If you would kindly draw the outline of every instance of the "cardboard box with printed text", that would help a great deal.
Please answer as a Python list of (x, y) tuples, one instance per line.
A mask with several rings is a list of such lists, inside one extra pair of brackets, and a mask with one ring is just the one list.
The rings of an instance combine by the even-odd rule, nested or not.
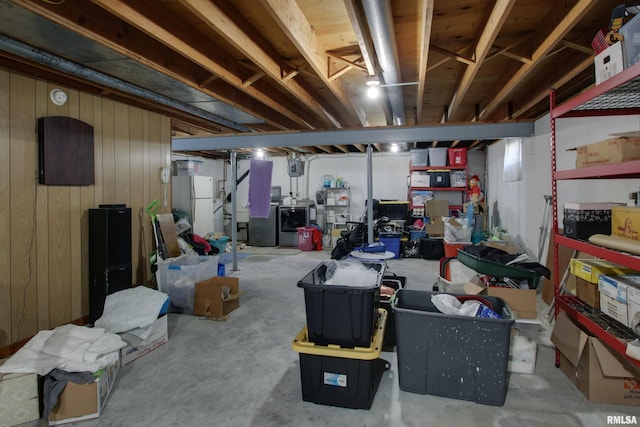
[(148, 336), (144, 339), (129, 333), (124, 333), (120, 334), (121, 337), (128, 345), (120, 350), (121, 358), (121, 365), (124, 366), (145, 355), (156, 349), (162, 345), (168, 342), (168, 315), (165, 314), (152, 323)]
[(576, 148), (577, 153), (576, 160), (576, 168), (590, 167), (618, 163), (640, 159), (640, 137), (631, 137), (621, 136), (582, 146)]

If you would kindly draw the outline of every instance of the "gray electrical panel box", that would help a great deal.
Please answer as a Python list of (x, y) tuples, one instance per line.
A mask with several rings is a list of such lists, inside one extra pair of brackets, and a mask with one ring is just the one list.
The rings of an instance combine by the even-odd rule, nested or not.
[(288, 175), (291, 177), (299, 177), (303, 175), (304, 173), (304, 165), (301, 159), (288, 159)]

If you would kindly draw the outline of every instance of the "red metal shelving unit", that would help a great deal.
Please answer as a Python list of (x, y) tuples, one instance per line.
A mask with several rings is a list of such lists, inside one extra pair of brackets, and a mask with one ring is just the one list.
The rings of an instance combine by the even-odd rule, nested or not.
[[(558, 233), (557, 180), (591, 179), (615, 179), (640, 177), (640, 160), (616, 164), (560, 171), (556, 171), (556, 120), (561, 118), (576, 117), (640, 114), (640, 62), (600, 84), (589, 89), (557, 107), (555, 90), (550, 90), (551, 144), (552, 178), (552, 209), (553, 255), (554, 271), (559, 272), (558, 246), (562, 245), (636, 270), (640, 264), (640, 257), (591, 244), (586, 242), (569, 238)], [(626, 357), (625, 352), (627, 342), (638, 338), (629, 328), (583, 303), (575, 297), (560, 295), (560, 274), (554, 276), (555, 316), (561, 309), (578, 323), (635, 365), (640, 367), (640, 361)], [(559, 354), (556, 349), (556, 366), (559, 366)]]
[[(462, 210), (462, 206), (464, 202), (465, 194), (467, 190), (467, 186), (461, 187), (433, 187), (415, 186), (409, 185), (408, 192), (408, 196), (410, 204), (409, 208), (412, 212), (414, 208), (419, 208), (423, 207), (412, 204), (411, 191), (433, 191), (462, 192), (460, 205), (451, 204), (449, 209), (456, 210)], [(465, 180), (469, 180), (466, 172), (467, 166), (416, 166), (410, 165), (410, 169), (409, 173), (416, 171), (428, 172), (429, 171), (453, 171), (460, 170), (465, 171)]]

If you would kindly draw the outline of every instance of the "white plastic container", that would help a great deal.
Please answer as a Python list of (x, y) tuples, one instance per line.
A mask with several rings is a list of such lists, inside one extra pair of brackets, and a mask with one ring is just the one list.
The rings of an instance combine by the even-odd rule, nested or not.
[(454, 282), (447, 280), (436, 273), (436, 279), (438, 286), (440, 292), (460, 294), (464, 294), (464, 286), (466, 282)]
[(218, 266), (218, 256), (192, 256), (182, 255), (178, 257), (158, 261), (158, 269), (156, 273), (156, 279), (159, 291), (163, 292), (169, 295), (172, 305), (178, 308), (184, 313), (191, 314), (193, 310), (193, 306), (195, 287), (195, 283), (209, 278), (217, 276)]
[(537, 344), (535, 340), (529, 337), (518, 335), (512, 335), (510, 348), (509, 352), (508, 371), (514, 373), (531, 374), (535, 374), (535, 369), (537, 353)]

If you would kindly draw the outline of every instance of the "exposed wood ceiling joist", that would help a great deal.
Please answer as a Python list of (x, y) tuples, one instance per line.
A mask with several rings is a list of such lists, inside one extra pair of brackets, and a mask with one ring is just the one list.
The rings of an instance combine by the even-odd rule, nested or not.
[[(372, 24), (366, 20), (362, 0), (66, 0), (55, 2), (36, 0), (0, 0), (0, 13), (5, 18), (0, 26), (2, 36), (30, 46), (35, 51), (53, 55), (99, 73), (121, 79), (175, 101), (165, 104), (97, 81), (64, 73), (47, 62), (14, 53), (0, 42), (0, 66), (163, 113), (171, 117), (174, 135), (227, 135), (231, 132), (264, 133), (363, 129), (393, 126), (388, 93), (388, 87), (377, 101), (366, 96), (367, 76), (384, 76), (371, 38)], [(488, 123), (507, 117), (519, 120), (538, 119), (548, 111), (548, 91), (553, 85), (560, 102), (594, 83), (590, 42), (598, 31), (608, 27), (612, 10), (620, 0), (517, 1), (513, 0), (404, 0), (396, 2), (371, 0), (389, 8), (398, 55), (400, 83), (417, 82), (400, 88), (407, 124), (436, 125), (444, 120), (455, 124)], [(384, 141), (361, 141), (350, 143), (333, 140), (281, 148), (273, 153), (328, 153), (365, 152), (368, 143), (377, 150), (389, 149)], [(480, 150), (488, 143), (486, 139), (448, 134), (408, 140), (407, 147), (466, 145)], [(197, 150), (198, 156), (225, 157), (229, 150), (212, 147)]]

